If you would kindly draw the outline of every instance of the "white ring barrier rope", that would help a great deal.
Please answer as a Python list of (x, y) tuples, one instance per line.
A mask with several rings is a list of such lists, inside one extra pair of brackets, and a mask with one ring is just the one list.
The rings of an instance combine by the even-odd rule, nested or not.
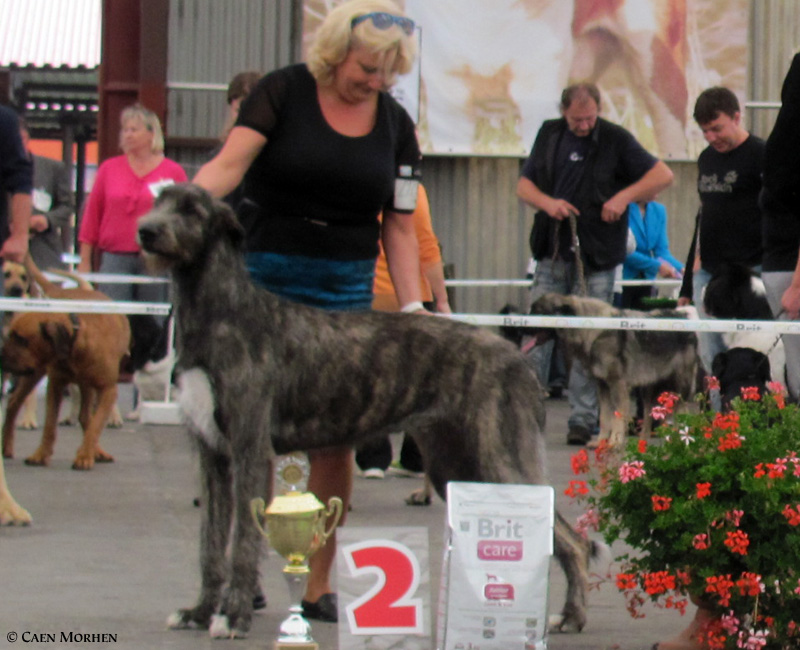
[(160, 303), (121, 301), (64, 300), (40, 298), (12, 298), (2, 297), (0, 301), (0, 311), (27, 312), (80, 313), (115, 314), (146, 314), (156, 316), (168, 316), (172, 308), (170, 303)]
[[(532, 279), (491, 279), (487, 280), (473, 279), (446, 279), (444, 283), (448, 287), (491, 287), (493, 286), (530, 287), (532, 283)], [(669, 288), (679, 287), (683, 281), (672, 279), (662, 279), (650, 280), (643, 279), (639, 280), (621, 280), (615, 282), (615, 287), (636, 286), (651, 286)]]
[(584, 317), (508, 315), (451, 314), (442, 316), (475, 325), (533, 328), (609, 329), (620, 330), (655, 331), (714, 332), (753, 332), (783, 334), (800, 334), (800, 321), (764, 321), (708, 319), (708, 320), (669, 318)]
[[(90, 282), (110, 284), (160, 284), (169, 283), (170, 279), (166, 277), (158, 277), (154, 276), (110, 273), (81, 273), (70, 270), (70, 274), (81, 278)], [(74, 282), (60, 274), (44, 271), (45, 277), (52, 281), (62, 283)]]

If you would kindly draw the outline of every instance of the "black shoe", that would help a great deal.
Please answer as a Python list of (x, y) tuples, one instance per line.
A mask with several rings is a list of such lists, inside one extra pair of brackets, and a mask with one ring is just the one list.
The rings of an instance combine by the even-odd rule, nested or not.
[(338, 622), (337, 595), (333, 593), (322, 594), (316, 603), (311, 603), (305, 600), (301, 602), (304, 617), (325, 622), (335, 623)]
[(569, 427), (567, 435), (567, 445), (578, 445), (585, 446), (591, 439), (591, 433), (588, 428), (580, 425), (573, 425)]
[(555, 385), (550, 387), (548, 391), (548, 398), (556, 400), (564, 398), (564, 387), (559, 385)]
[(267, 606), (267, 601), (262, 591), (259, 589), (256, 594), (253, 598), (253, 610), (256, 611), (265, 609)]

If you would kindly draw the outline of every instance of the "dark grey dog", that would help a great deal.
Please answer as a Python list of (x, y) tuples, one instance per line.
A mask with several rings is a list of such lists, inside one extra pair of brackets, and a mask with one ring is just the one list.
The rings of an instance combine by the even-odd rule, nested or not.
[[(331, 313), (287, 302), (251, 283), (239, 248), (244, 233), (230, 210), (196, 186), (184, 184), (165, 189), (151, 213), (139, 222), (139, 242), (150, 259), (171, 271), (176, 291), (175, 308), (182, 407), (199, 442), (205, 506), (201, 535), (202, 588), (197, 605), (171, 615), (170, 627), (211, 626), (211, 636), (244, 636), (250, 627), (261, 540), (250, 517), (249, 500), (267, 493), (272, 454), (337, 445), (353, 445), (366, 437), (402, 430), (413, 433), (426, 459), (427, 473), (441, 496), (448, 480), (530, 484), (545, 483), (543, 427), (544, 411), (539, 383), (516, 348), (491, 332), (442, 318), (377, 312)], [(555, 551), (570, 583), (561, 626), (584, 627), (588, 563), (596, 548), (557, 518)], [(230, 541), (231, 558), (224, 556)]]

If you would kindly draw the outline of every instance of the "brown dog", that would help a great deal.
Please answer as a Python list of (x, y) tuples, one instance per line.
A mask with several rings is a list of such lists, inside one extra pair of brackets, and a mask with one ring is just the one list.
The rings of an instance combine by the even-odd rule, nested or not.
[[(23, 401), (45, 374), (48, 378), (46, 419), (40, 446), (25, 462), (34, 465), (47, 465), (52, 455), (56, 434), (58, 412), (65, 388), (73, 381), (81, 388), (81, 406), (79, 419), (84, 431), (84, 438), (73, 463), (74, 469), (90, 469), (95, 462), (112, 462), (113, 458), (98, 446), (99, 437), (116, 402), (120, 362), (128, 351), (130, 343), (130, 328), (126, 316), (115, 314), (20, 313), (14, 317), (2, 353), (2, 367), (20, 377), (18, 389), (10, 397), (3, 429), (3, 456), (13, 458), (14, 428), (15, 420)], [(34, 279), (49, 297), (58, 299), (109, 300), (105, 294), (84, 288), (65, 289), (48, 281), (29, 259), (26, 266)]]
[[(35, 284), (31, 282), (30, 276), (25, 266), (20, 263), (7, 260), (2, 264), (3, 274), (3, 283), (4, 297), (28, 298), (38, 295)], [(22, 408), (22, 414), (17, 425), (20, 429), (36, 429), (38, 426), (36, 393), (31, 391)], [(14, 312), (5, 312), (3, 326), (3, 338), (6, 338)], [(6, 373), (3, 373), (2, 384), (5, 387)]]

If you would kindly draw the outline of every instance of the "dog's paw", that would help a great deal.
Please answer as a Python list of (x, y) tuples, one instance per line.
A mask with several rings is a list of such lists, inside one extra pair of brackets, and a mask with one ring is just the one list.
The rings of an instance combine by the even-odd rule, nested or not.
[(211, 623), (209, 627), (209, 633), (212, 638), (226, 639), (243, 638), (247, 638), (248, 629), (241, 623), (232, 627), (227, 615), (221, 614), (214, 614), (211, 619)]
[(30, 418), (23, 417), (16, 425), (17, 428), (23, 430), (33, 430), (38, 428), (38, 422), (36, 418)]
[(94, 454), (79, 453), (76, 456), (73, 462), (72, 467), (73, 470), (86, 471), (90, 470), (94, 467), (95, 459)]
[(120, 428), (124, 425), (124, 421), (119, 409), (119, 407), (115, 404), (110, 414), (109, 414), (106, 426), (110, 428)]
[(548, 621), (550, 629), (562, 632), (581, 632), (587, 621), (585, 609), (577, 606), (574, 603), (566, 602), (560, 615), (553, 615), (549, 617)]
[(191, 629), (205, 629), (209, 627), (208, 621), (204, 622), (195, 619), (196, 611), (192, 609), (181, 609), (169, 615), (166, 622), (167, 628), (176, 630)]
[(136, 409), (126, 414), (124, 420), (129, 421), (135, 422), (140, 420), (140, 414), (139, 409)]
[(431, 496), (423, 487), (412, 492), (405, 500), (405, 504), (412, 506), (429, 506), (431, 503)]
[(32, 516), (12, 498), (8, 495), (0, 501), (0, 525), (29, 525), (32, 521)]
[(50, 462), (50, 456), (44, 454), (37, 451), (33, 454), (25, 459), (24, 462), (26, 465), (33, 466), (49, 466)]
[(61, 426), (76, 426), (78, 422), (76, 418), (70, 417), (69, 415), (59, 419), (58, 424)]
[(94, 459), (96, 463), (113, 463), (115, 458), (103, 450), (101, 448), (97, 447), (95, 452)]

